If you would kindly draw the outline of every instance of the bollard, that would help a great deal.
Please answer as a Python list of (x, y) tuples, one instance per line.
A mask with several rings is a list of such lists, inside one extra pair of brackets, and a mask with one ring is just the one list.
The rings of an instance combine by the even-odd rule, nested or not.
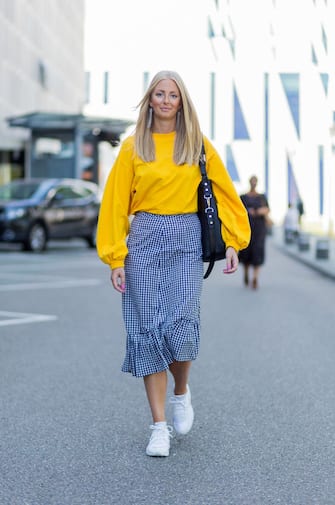
[(316, 258), (321, 259), (328, 259), (329, 257), (329, 241), (326, 239), (318, 239), (316, 243)]
[(286, 244), (292, 244), (295, 242), (296, 238), (296, 233), (292, 230), (284, 230), (284, 239)]
[(298, 249), (301, 251), (306, 251), (310, 249), (310, 237), (308, 234), (304, 233), (299, 233), (298, 238)]

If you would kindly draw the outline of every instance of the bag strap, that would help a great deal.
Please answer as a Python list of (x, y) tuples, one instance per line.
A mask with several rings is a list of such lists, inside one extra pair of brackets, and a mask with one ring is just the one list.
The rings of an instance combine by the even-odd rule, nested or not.
[(199, 160), (199, 165), (202, 178), (206, 177), (207, 179), (206, 162), (206, 156), (205, 152), (204, 143), (202, 142), (201, 152)]
[[(208, 198), (212, 197), (209, 188), (210, 186), (208, 182), (208, 177), (206, 167), (206, 157), (204, 145), (204, 142), (202, 142), (201, 155), (200, 153), (199, 164), (200, 170), (203, 182), (206, 183), (207, 180), (207, 187), (205, 184), (205, 197), (206, 195), (206, 191), (208, 191)], [(213, 227), (209, 225), (209, 237), (211, 254), (208, 267), (206, 272), (203, 279), (205, 279), (209, 276), (213, 269), (215, 262), (215, 231)]]

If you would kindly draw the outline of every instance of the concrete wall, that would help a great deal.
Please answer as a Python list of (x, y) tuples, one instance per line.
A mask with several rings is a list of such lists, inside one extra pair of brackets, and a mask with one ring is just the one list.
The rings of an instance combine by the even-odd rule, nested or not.
[(84, 0), (0, 0), (0, 150), (22, 148), (23, 142), (29, 133), (23, 130), (8, 128), (5, 121), (5, 117), (39, 111), (80, 112), (84, 101), (83, 47), (84, 15)]

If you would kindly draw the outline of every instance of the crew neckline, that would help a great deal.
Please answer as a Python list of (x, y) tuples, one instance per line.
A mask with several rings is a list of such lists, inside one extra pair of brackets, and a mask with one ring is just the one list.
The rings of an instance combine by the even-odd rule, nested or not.
[(173, 131), (168, 133), (163, 133), (153, 132), (152, 134), (155, 136), (175, 136), (176, 132), (177, 131)]

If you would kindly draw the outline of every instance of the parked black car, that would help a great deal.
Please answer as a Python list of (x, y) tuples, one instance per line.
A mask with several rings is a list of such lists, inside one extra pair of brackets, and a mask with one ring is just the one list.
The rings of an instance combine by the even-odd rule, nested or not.
[(96, 247), (96, 231), (101, 195), (98, 185), (78, 179), (22, 179), (0, 186), (0, 242), (22, 243), (24, 250), (40, 252), (46, 248), (48, 240), (55, 239), (84, 238), (90, 247)]

